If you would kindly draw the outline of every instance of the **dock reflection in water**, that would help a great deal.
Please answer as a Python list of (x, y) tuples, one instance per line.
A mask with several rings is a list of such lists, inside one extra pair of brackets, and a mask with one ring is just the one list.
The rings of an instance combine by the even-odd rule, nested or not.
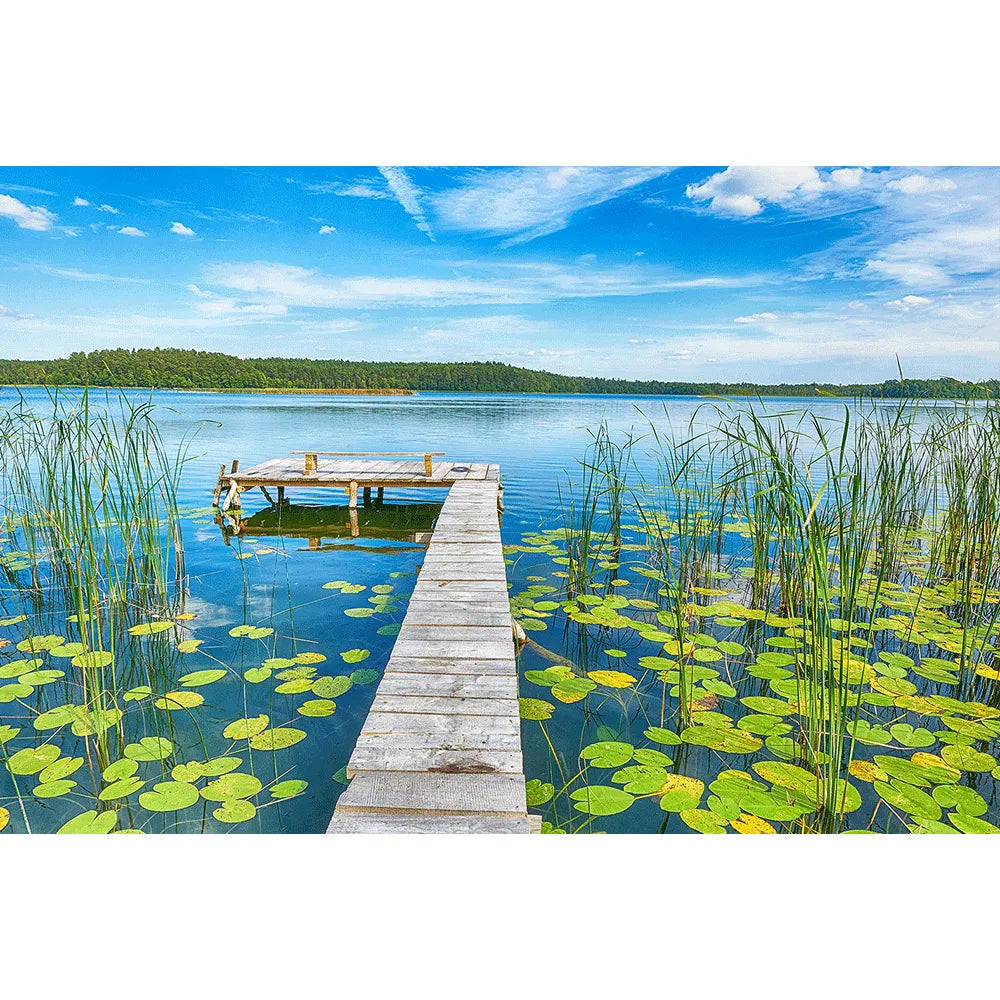
[[(351, 547), (335, 543), (336, 539), (379, 539), (426, 548), (443, 505), (439, 503), (385, 503), (377, 501), (359, 508), (336, 505), (304, 505), (287, 503), (269, 507), (245, 517), (238, 508), (217, 514), (214, 522), (220, 526), (226, 545), (230, 544), (233, 537), (278, 537), (307, 539), (306, 551), (328, 551)], [(396, 550), (399, 546), (385, 546), (386, 553)]]

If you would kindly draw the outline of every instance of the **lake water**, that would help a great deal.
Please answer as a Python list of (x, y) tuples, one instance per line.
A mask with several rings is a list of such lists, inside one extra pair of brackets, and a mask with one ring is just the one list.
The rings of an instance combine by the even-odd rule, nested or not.
[[(157, 392), (158, 422), (167, 445), (174, 446), (197, 429), (181, 481), (188, 594), (185, 610), (196, 615), (186, 626), (204, 645), (184, 659), (183, 670), (193, 671), (223, 663), (228, 676), (199, 689), (205, 700), (193, 729), (178, 725), (178, 759), (203, 759), (233, 750), (220, 731), (233, 719), (266, 713), (275, 724), (290, 721), (309, 735), (300, 744), (277, 753), (256, 753), (251, 768), (264, 781), (306, 780), (307, 790), (288, 801), (266, 799), (252, 821), (230, 824), (214, 819), (210, 802), (177, 811), (147, 813), (131, 801), (118, 822), (155, 832), (322, 832), (344, 785), (342, 773), (393, 645), (392, 625), (400, 623), (422, 549), (407, 533), (433, 518), (432, 510), (390, 532), (366, 534), (363, 510), (361, 538), (351, 540), (340, 528), (275, 537), (267, 533), (228, 540), (207, 509), (220, 465), (238, 458), (243, 468), (296, 450), (393, 451), (444, 451), (449, 461), (499, 463), (505, 488), (502, 533), (505, 546), (524, 544), (524, 536), (556, 524), (560, 487), (579, 476), (579, 463), (602, 420), (614, 436), (648, 433), (649, 425), (706, 428), (711, 418), (702, 399), (592, 396), (506, 396), (431, 392), (411, 397), (326, 396)], [(579, 748), (595, 739), (636, 738), (653, 719), (629, 717), (624, 703), (610, 697), (604, 706), (582, 716), (580, 704), (558, 705), (544, 733), (536, 721), (523, 724), (526, 776), (554, 781), (550, 738), (574, 768)], [(349, 690), (335, 696), (336, 711), (327, 717), (301, 717), (296, 710), (312, 692), (281, 693), (278, 676), (247, 684), (243, 675), (270, 658), (289, 658), (304, 651), (323, 655), (315, 676), (356, 674)], [(512, 595), (544, 581), (561, 586), (550, 555), (528, 553), (507, 559)], [(93, 791), (82, 778), (73, 793), (40, 802), (36, 828), (54, 830), (93, 802)], [(657, 832), (665, 818), (655, 799), (645, 799), (622, 815), (604, 818), (596, 828), (613, 832)], [(836, 421), (844, 411), (842, 400), (771, 400), (770, 409), (805, 408)], [(343, 495), (320, 491), (288, 491), (294, 504), (344, 505)], [(442, 502), (443, 491), (387, 491), (387, 503)], [(554, 624), (529, 636), (543, 647), (565, 654), (565, 632)], [(11, 828), (24, 828), (5, 775), (0, 771), (0, 803), (11, 809)], [(263, 640), (233, 638), (228, 630), (244, 623), (276, 630)], [(551, 662), (529, 648), (521, 657), (521, 672), (545, 669)], [(25, 716), (16, 702), (0, 705), (0, 723), (16, 723)], [(268, 506), (258, 490), (243, 495), (245, 515)], [(323, 588), (333, 580), (365, 587), (354, 594)], [(621, 662), (605, 659), (601, 666), (629, 666), (639, 654), (630, 647)], [(522, 696), (538, 697), (542, 689), (522, 680)], [(355, 663), (340, 654), (365, 649), (369, 655)], [(344, 615), (351, 608), (377, 609), (363, 618)], [(44, 404), (41, 390), (24, 390), (25, 398)], [(6, 389), (0, 401), (9, 406), (14, 390)], [(647, 592), (639, 579), (634, 596)], [(168, 775), (157, 772), (146, 786)], [(22, 735), (7, 751), (24, 745)]]

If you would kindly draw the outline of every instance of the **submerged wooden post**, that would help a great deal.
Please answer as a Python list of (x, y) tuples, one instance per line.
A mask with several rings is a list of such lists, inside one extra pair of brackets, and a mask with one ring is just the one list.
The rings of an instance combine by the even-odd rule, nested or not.
[(213, 499), (212, 506), (218, 508), (224, 481), (226, 468), (224, 462), (220, 467), (218, 480), (215, 488), (213, 492)]
[(363, 490), (363, 502), (365, 507), (370, 506), (371, 500), (371, 488), (366, 486)]
[(349, 509), (349, 515), (351, 532), (351, 536), (355, 538), (359, 536), (359, 525), (356, 504)]
[(384, 489), (383, 487), (378, 487), (376, 497), (378, 502), (380, 503), (383, 501)]
[(285, 486), (278, 486), (277, 488), (278, 504), (281, 505), (284, 503), (285, 491)]
[(357, 500), (358, 484), (356, 481), (352, 481), (349, 486), (348, 492), (349, 498), (349, 508), (353, 509), (357, 509)]

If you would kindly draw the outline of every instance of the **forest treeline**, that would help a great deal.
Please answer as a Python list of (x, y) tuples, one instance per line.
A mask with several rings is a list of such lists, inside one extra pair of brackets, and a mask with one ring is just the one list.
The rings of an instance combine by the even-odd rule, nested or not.
[(68, 358), (45, 360), (0, 360), (0, 385), (114, 386), (189, 389), (364, 389), (369, 390), (394, 389), (520, 393), (589, 393), (610, 394), (811, 396), (822, 394), (842, 396), (873, 395), (891, 398), (939, 398), (1000, 397), (1000, 381), (964, 382), (950, 378), (889, 380), (875, 384), (832, 384), (802, 383), (774, 385), (619, 379), (563, 375), (512, 366), (497, 362), (379, 362), (290, 358), (241, 358), (221, 353), (168, 348), (121, 349), (71, 353)]

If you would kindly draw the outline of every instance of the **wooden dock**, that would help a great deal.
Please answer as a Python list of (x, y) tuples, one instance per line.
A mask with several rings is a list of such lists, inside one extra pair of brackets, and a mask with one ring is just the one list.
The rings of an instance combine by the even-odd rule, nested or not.
[(213, 498), (214, 507), (221, 505), (222, 512), (241, 507), (241, 494), (258, 487), (272, 504), (270, 489), (277, 489), (277, 503), (283, 503), (286, 488), (322, 488), (343, 489), (348, 495), (350, 508), (357, 508), (359, 489), (365, 502), (370, 501), (372, 488), (377, 491), (377, 499), (382, 499), (385, 488), (450, 488), (460, 482), (489, 482), (493, 484), (493, 494), (502, 509), (502, 486), (499, 482), (499, 466), (495, 464), (434, 461), (444, 453), (437, 452), (417, 453), (346, 453), (313, 451), (293, 453), (291, 457), (276, 458), (243, 470), (235, 459), (229, 471), (222, 465)]
[[(438, 519), (399, 635), (347, 769), (351, 782), (338, 801), (328, 833), (529, 833), (534, 827), (527, 814), (521, 744), (515, 652), (498, 517), (499, 468), (493, 465), (469, 465), (466, 472), (438, 465), (417, 484), (402, 471), (392, 471), (399, 485), (450, 485), (450, 490)], [(346, 473), (322, 461), (316, 471), (342, 486)], [(239, 481), (249, 484), (251, 473), (267, 477), (266, 465), (243, 473)], [(364, 483), (356, 469), (347, 471), (355, 484)]]

